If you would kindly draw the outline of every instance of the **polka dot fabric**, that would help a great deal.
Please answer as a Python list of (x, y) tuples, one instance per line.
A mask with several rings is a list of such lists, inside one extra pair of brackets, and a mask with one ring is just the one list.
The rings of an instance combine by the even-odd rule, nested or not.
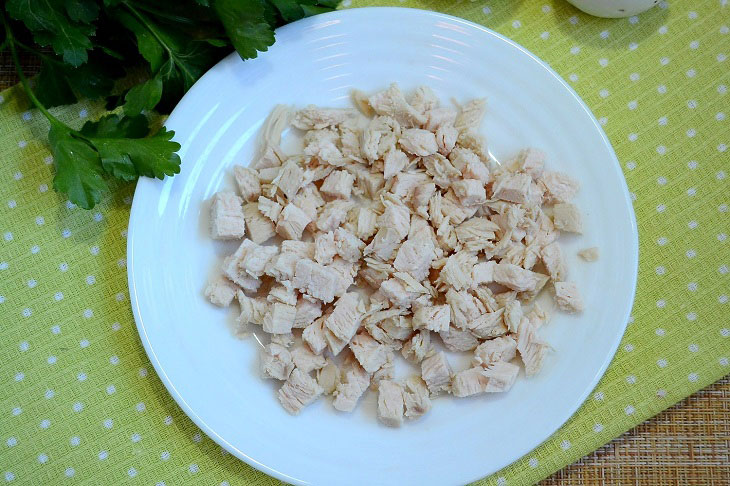
[[(545, 443), (509, 467), (478, 483), (493, 485), (528, 485), (567, 465), (663, 409), (730, 372), (730, 324), (727, 319), (730, 290), (730, 186), (730, 125), (730, 65), (730, 6), (723, 0), (665, 3), (637, 17), (610, 20), (589, 17), (563, 1), (524, 2), (490, 1), (461, 2), (352, 0), (344, 6), (397, 5), (439, 10), (475, 21), (503, 33), (536, 53), (562, 75), (590, 106), (613, 143), (628, 182), (638, 217), (641, 253), (637, 296), (627, 332), (607, 373), (576, 415)], [(43, 139), (48, 125), (14, 87), (0, 95), (0, 291), (0, 484), (203, 484), (220, 485), (279, 484), (222, 451), (179, 410), (152, 370), (134, 328), (126, 282), (125, 239), (133, 186), (116, 186), (112, 195), (93, 211), (80, 210), (52, 190), (52, 162)], [(100, 105), (82, 104), (53, 110), (59, 117), (76, 126), (101, 115)]]

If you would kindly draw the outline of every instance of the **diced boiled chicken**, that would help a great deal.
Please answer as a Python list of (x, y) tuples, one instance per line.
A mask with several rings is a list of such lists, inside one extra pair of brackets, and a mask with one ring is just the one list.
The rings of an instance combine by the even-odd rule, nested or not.
[(575, 283), (573, 282), (555, 282), (555, 299), (559, 308), (567, 312), (571, 312), (571, 313), (583, 311), (584, 305), (582, 297)]
[(509, 263), (499, 263), (494, 268), (494, 281), (511, 289), (522, 292), (535, 290), (539, 286), (543, 285), (547, 278), (543, 275), (520, 267)]
[(584, 261), (589, 262), (594, 262), (598, 260), (600, 255), (598, 247), (589, 247), (591, 248), (586, 248), (579, 251), (578, 254)]
[(517, 342), (512, 336), (503, 336), (488, 340), (479, 345), (474, 352), (474, 357), (472, 361), (472, 366), (481, 366), (486, 367), (498, 361), (510, 361), (516, 356)]
[(341, 383), (337, 385), (333, 394), (334, 398), (333, 403), (334, 408), (341, 411), (348, 412), (353, 411), (360, 397), (365, 393), (370, 384), (370, 377), (366, 371), (354, 359), (344, 365), (341, 371)]
[(421, 363), (421, 374), (422, 378), (426, 384), (431, 395), (435, 395), (441, 392), (450, 390), (450, 385), (452, 374), (445, 352), (441, 351), (433, 355), (424, 359)]
[(465, 206), (461, 204), (453, 190), (449, 190), (443, 198), (442, 207), (443, 216), (449, 216), (451, 224), (458, 225), (464, 222), (468, 218), (472, 218), (478, 209), (478, 206)]
[(393, 265), (396, 270), (408, 273), (416, 280), (421, 281), (427, 277), (430, 269), (431, 264), (436, 257), (435, 249), (433, 243), (430, 239), (422, 238), (417, 238), (413, 239), (409, 238), (399, 247)]
[(314, 353), (321, 354), (327, 346), (328, 344), (326, 337), (325, 317), (320, 317), (310, 324), (306, 326), (302, 334), (302, 338), (305, 343), (307, 343)]
[(577, 207), (571, 203), (557, 203), (553, 209), (553, 220), (556, 228), (562, 231), (577, 233), (582, 233), (582, 221), (580, 213)]
[(317, 262), (323, 265), (327, 265), (332, 263), (334, 257), (337, 253), (337, 246), (334, 239), (334, 232), (331, 231), (327, 232), (321, 232), (316, 235), (314, 241), (315, 249), (315, 253), (314, 257)]
[(294, 368), (291, 353), (285, 347), (278, 344), (269, 344), (260, 351), (260, 372), (263, 378), (282, 380), (286, 380)]
[(288, 203), (283, 209), (277, 223), (276, 228), (277, 233), (286, 239), (297, 240), (301, 239), (304, 230), (312, 220), (304, 211), (292, 203)]
[(417, 128), (410, 128), (404, 130), (398, 142), (400, 146), (405, 152), (418, 156), (427, 156), (437, 153), (439, 150), (435, 134), (429, 131)]
[(243, 206), (243, 212), (248, 235), (251, 240), (258, 244), (262, 244), (276, 234), (274, 223), (260, 213), (257, 202), (251, 202)]
[(462, 223), (455, 228), (456, 235), (459, 242), (469, 251), (479, 251), (490, 246), (495, 238), (495, 232), (499, 230), (499, 226), (488, 219), (483, 217), (474, 217)]
[(540, 305), (536, 303), (531, 310), (526, 316), (529, 320), (533, 327), (533, 328), (538, 329), (547, 322), (549, 318), (548, 314)]
[(473, 266), (472, 271), (472, 280), (471, 287), (474, 288), (480, 285), (494, 282), (494, 269), (497, 264), (493, 261), (486, 262), (480, 262)]
[(452, 323), (458, 328), (463, 329), (467, 329), (468, 323), (479, 317), (485, 310), (483, 306), (476, 298), (464, 290), (460, 291), (456, 291), (451, 287), (447, 292), (445, 298), (451, 309), (450, 315)]
[(251, 202), (256, 201), (261, 194), (261, 186), (258, 173), (255, 169), (239, 166), (234, 166), (234, 177), (240, 194), (244, 201)]
[(266, 296), (266, 300), (270, 303), (278, 302), (295, 306), (297, 305), (297, 292), (287, 280), (282, 282), (273, 284), (269, 290), (269, 294)]
[(518, 160), (518, 166), (520, 171), (529, 174), (536, 181), (543, 173), (545, 157), (545, 153), (540, 150), (532, 148), (528, 148), (520, 153)]
[(294, 277), (296, 263), (300, 260), (314, 258), (314, 246), (312, 242), (305, 242), (293, 240), (284, 240), (281, 245), (281, 252), (275, 257), (270, 260), (265, 269), (266, 274), (273, 277), (278, 281), (285, 281), (290, 280)]
[(355, 177), (348, 172), (343, 170), (335, 170), (328, 175), (320, 188), (320, 192), (332, 198), (348, 200), (350, 197)]
[(348, 211), (355, 205), (352, 201), (336, 200), (327, 203), (320, 213), (316, 222), (317, 228), (321, 231), (333, 231), (339, 227), (347, 218)]
[(381, 227), (378, 231), (373, 239), (364, 249), (364, 255), (373, 255), (381, 261), (388, 261), (392, 259), (402, 239), (398, 230), (388, 227)]
[(460, 131), (477, 130), (486, 111), (486, 100), (485, 98), (471, 100), (461, 107), (461, 110), (455, 119), (454, 126)]
[(374, 373), (385, 364), (387, 360), (386, 353), (387, 349), (385, 346), (374, 339), (368, 333), (359, 333), (350, 342), (349, 346), (355, 357), (363, 368), (369, 373)]
[(397, 307), (409, 307), (417, 297), (418, 298), (421, 294), (417, 292), (407, 290), (405, 286), (401, 280), (395, 278), (391, 278), (382, 283), (379, 289), (382, 294)]
[(332, 269), (308, 259), (304, 259), (297, 262), (295, 268), (295, 274), (292, 283), (294, 287), (307, 294), (326, 303), (333, 302), (337, 289), (340, 277), (336, 271)]
[(288, 349), (289, 348), (294, 345), (295, 341), (294, 340), (294, 333), (288, 333), (286, 334), (271, 334), (271, 343), (279, 345), (284, 347)]
[(219, 192), (214, 195), (211, 201), (211, 215), (210, 224), (211, 236), (216, 239), (238, 239), (244, 236), (246, 227), (242, 205), (242, 199), (238, 196), (231, 192)]
[(369, 98), (369, 104), (377, 114), (390, 116), (397, 120), (399, 124), (410, 127), (423, 125), (426, 121), (426, 117), (407, 102), (403, 94), (396, 83), (392, 83), (389, 88), (374, 95)]
[(498, 361), (486, 367), (482, 372), (489, 380), (485, 392), (507, 392), (513, 385), (519, 372), (519, 366), (513, 364), (506, 361)]
[(436, 129), (435, 134), (436, 141), (438, 148), (438, 152), (447, 157), (453, 149), (458, 138), (458, 131), (454, 126), (448, 125), (441, 125)]
[(504, 323), (511, 332), (517, 332), (524, 315), (522, 309), (520, 301), (516, 300), (511, 300), (506, 302), (504, 306)]
[(355, 116), (356, 112), (351, 109), (319, 108), (313, 105), (310, 105), (305, 108), (297, 111), (291, 123), (297, 128), (302, 130), (323, 129), (329, 127), (335, 127), (347, 121)]
[(462, 204), (468, 206), (479, 205), (486, 202), (486, 191), (482, 182), (474, 179), (465, 179), (454, 182), (451, 186)]
[(542, 260), (551, 278), (555, 281), (562, 281), (567, 277), (567, 272), (560, 246), (557, 242), (553, 242), (541, 248), (540, 255)]
[(421, 172), (402, 172), (395, 175), (392, 179), (392, 184), (390, 187), (390, 191), (395, 195), (402, 198), (403, 201), (407, 201), (412, 198), (417, 188), (421, 185), (429, 182), (428, 175)]
[(386, 153), (384, 159), (384, 170), (383, 175), (385, 179), (389, 179), (402, 171), (409, 163), (409, 158), (404, 152), (398, 149), (394, 149)]
[(291, 358), (294, 364), (297, 368), (305, 373), (309, 373), (312, 371), (318, 370), (324, 367), (326, 363), (325, 358), (319, 354), (315, 354), (309, 347), (308, 345), (304, 345), (294, 348), (291, 352)]
[(394, 382), (387, 380), (382, 380), (379, 385), (378, 402), (377, 416), (382, 423), (390, 427), (398, 427), (402, 425), (405, 405), (404, 402), (404, 392), (402, 386)]
[(425, 128), (435, 133), (440, 127), (447, 126), (453, 126), (456, 119), (457, 114), (456, 110), (450, 107), (433, 107), (425, 112), (427, 119)]
[(517, 349), (525, 366), (525, 372), (528, 377), (534, 375), (541, 369), (545, 355), (549, 347), (546, 343), (539, 339), (535, 329), (527, 318), (524, 318), (521, 323), (516, 337), (517, 345)]
[(314, 402), (324, 391), (313, 378), (308, 374), (300, 370), (295, 368), (291, 373), (285, 383), (278, 391), (278, 398), (285, 410), (294, 415), (298, 414), (302, 408)]
[(365, 310), (361, 297), (355, 292), (351, 292), (345, 294), (337, 300), (334, 307), (334, 311), (325, 319), (325, 324), (330, 331), (338, 338), (348, 343), (355, 334), (360, 325), (361, 320)]
[(247, 324), (263, 325), (264, 319), (269, 310), (269, 305), (265, 298), (259, 297), (248, 297), (243, 291), (238, 290), (236, 295), (240, 308), (241, 312), (237, 320), (239, 325), (244, 326)]
[(477, 262), (477, 258), (474, 253), (466, 251), (459, 251), (448, 258), (439, 275), (438, 282), (449, 286), (458, 291), (469, 287), (472, 281), (472, 270)]
[(418, 418), (428, 412), (431, 408), (431, 402), (427, 385), (419, 375), (411, 375), (405, 382), (404, 396), (405, 410), (405, 416), (410, 419)]
[(487, 147), (485, 137), (473, 130), (469, 130), (465, 131), (461, 131), (456, 146), (470, 150), (478, 156), (482, 162), (489, 163), (491, 159)]
[(245, 253), (238, 263), (240, 269), (250, 276), (258, 279), (263, 275), (266, 267), (279, 251), (278, 247), (273, 245), (267, 246), (262, 246), (252, 242), (250, 242), (251, 246)]
[(345, 260), (349, 262), (358, 262), (362, 256), (363, 249), (365, 248), (365, 244), (357, 237), (348, 231), (342, 228), (338, 228), (334, 234), (334, 240), (336, 244), (337, 253)]
[(290, 333), (293, 325), (296, 312), (295, 306), (277, 302), (270, 305), (269, 310), (264, 317), (263, 326), (263, 331), (273, 334), (285, 334)]
[(372, 374), (370, 387), (373, 391), (377, 391), (381, 381), (386, 380), (393, 380), (395, 372), (394, 355), (392, 351), (388, 348), (386, 352), (386, 361), (381, 367)]
[(481, 315), (467, 324), (467, 328), (475, 337), (482, 339), (489, 339), (506, 334), (508, 331), (508, 327), (503, 321), (503, 309), (500, 309), (494, 312), (488, 312)]
[(489, 378), (483, 374), (484, 369), (480, 367), (476, 367), (461, 371), (455, 374), (451, 383), (451, 390), (453, 395), (457, 397), (464, 397), (486, 392), (487, 387), (489, 382)]
[(212, 304), (222, 307), (228, 307), (236, 294), (237, 288), (233, 283), (226, 279), (221, 277), (219, 277), (209, 282), (204, 291), (204, 294)]
[(386, 206), (383, 213), (377, 221), (381, 228), (389, 228), (395, 230), (401, 239), (406, 237), (408, 235), (410, 224), (410, 210), (404, 205), (400, 204), (400, 201), (396, 201), (386, 200)]
[(426, 113), (438, 107), (439, 101), (432, 89), (426, 86), (420, 86), (415, 89), (413, 94), (408, 101), (410, 105), (420, 113)]
[(544, 198), (546, 203), (569, 202), (575, 197), (579, 189), (579, 183), (564, 173), (558, 172), (546, 171), (538, 181), (547, 189)]
[(296, 303), (296, 310), (294, 322), (292, 328), (305, 328), (312, 323), (322, 315), (322, 310), (321, 301), (314, 302), (301, 296), (300, 296)]
[(388, 152), (396, 149), (397, 137), (401, 136), (401, 126), (394, 118), (387, 116), (379, 116), (372, 119), (363, 134), (363, 140), (361, 145), (361, 149), (364, 157), (371, 161), (382, 158)]
[(297, 194), (298, 190), (308, 182), (305, 173), (294, 160), (289, 160), (283, 164), (282, 169), (272, 183), (280, 188), (289, 201)]
[(277, 221), (282, 210), (282, 206), (277, 202), (267, 198), (263, 196), (259, 196), (258, 201), (258, 208), (261, 214), (273, 222)]
[(335, 271), (338, 276), (335, 292), (335, 296), (340, 297), (354, 284), (354, 280), (359, 268), (359, 263), (350, 262), (339, 257), (335, 257), (330, 265), (328, 265), (328, 268)]
[(234, 254), (229, 256), (224, 259), (221, 270), (224, 276), (243, 289), (249, 291), (253, 292), (257, 291), (261, 283), (257, 278), (248, 274), (240, 265), (246, 257), (249, 251), (259, 246), (250, 240), (245, 239), (241, 244)]
[(336, 364), (327, 358), (324, 366), (316, 372), (317, 382), (322, 389), (324, 394), (329, 395), (333, 394), (336, 388), (341, 383), (341, 376), (340, 371)]
[(428, 205), (429, 201), (434, 194), (436, 190), (436, 185), (433, 183), (424, 183), (426, 184), (421, 184), (414, 189), (411, 201), (412, 205), (416, 208), (425, 207)]
[(414, 311), (413, 320), (413, 328), (416, 330), (421, 329), (425, 329), (437, 332), (448, 331), (451, 318), (449, 305), (437, 305), (435, 306), (426, 306), (420, 307)]
[(357, 216), (355, 228), (355, 234), (359, 239), (364, 240), (368, 239), (376, 233), (377, 229), (376, 227), (377, 215), (372, 209), (360, 207), (357, 212)]
[(462, 330), (452, 326), (447, 331), (439, 333), (440, 338), (447, 349), (454, 352), (463, 352), (473, 350), (479, 345), (479, 341), (474, 334), (467, 330)]
[(417, 332), (405, 343), (401, 349), (401, 353), (405, 359), (415, 364), (419, 363), (433, 351), (431, 343), (430, 332), (424, 329)]
[(529, 195), (531, 178), (528, 174), (520, 173), (513, 174), (508, 173), (497, 178), (494, 184), (493, 191), (493, 197), (497, 199), (523, 204), (529, 202)]

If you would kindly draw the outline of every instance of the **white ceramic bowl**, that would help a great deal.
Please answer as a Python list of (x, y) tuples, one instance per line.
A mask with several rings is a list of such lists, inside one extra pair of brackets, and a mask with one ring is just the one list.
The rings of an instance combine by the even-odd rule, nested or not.
[(633, 16), (648, 10), (659, 3), (659, 0), (568, 0), (568, 2), (587, 13), (599, 17), (617, 18)]
[[(375, 8), (340, 11), (299, 21), (277, 30), (277, 44), (256, 59), (243, 62), (233, 53), (205, 74), (183, 98), (166, 123), (182, 146), (182, 172), (163, 181), (143, 178), (138, 183), (132, 208), (128, 239), (128, 267), (131, 302), (141, 339), (158, 375), (180, 406), (204, 432), (240, 459), (278, 478), (295, 484), (462, 484), (495, 472), (539, 445), (569, 418), (592, 390), (611, 360), (625, 328), (634, 293), (637, 264), (637, 232), (629, 194), (613, 150), (592, 113), (567, 84), (535, 56), (513, 42), (481, 26), (453, 17), (419, 10)], [(351, 415), (338, 413), (322, 399), (295, 417), (286, 414), (275, 397), (276, 383), (256, 375), (257, 342), (234, 339), (226, 323), (233, 318), (233, 310), (213, 308), (202, 296), (202, 289), (217, 262), (237, 245), (214, 242), (208, 237), (206, 200), (223, 187), (232, 187), (231, 165), (248, 163), (254, 151), (256, 132), (275, 104), (347, 106), (352, 87), (374, 92), (396, 80), (405, 90), (427, 83), (445, 100), (487, 96), (489, 109), (483, 127), (496, 157), (505, 157), (528, 145), (546, 150), (549, 168), (567, 171), (583, 184), (577, 200), (585, 219), (585, 236), (564, 240), (571, 277), (583, 290), (587, 310), (577, 317), (558, 313), (542, 333), (555, 348), (540, 374), (528, 380), (521, 376), (509, 393), (461, 399), (438, 398), (430, 414), (397, 430), (384, 427), (375, 418), (375, 396), (371, 393)], [(591, 264), (579, 262), (575, 251), (588, 246), (600, 246), (601, 260)]]

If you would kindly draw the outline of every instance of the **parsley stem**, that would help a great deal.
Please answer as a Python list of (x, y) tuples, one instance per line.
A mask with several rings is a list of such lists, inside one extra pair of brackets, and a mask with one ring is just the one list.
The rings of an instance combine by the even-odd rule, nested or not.
[(155, 38), (166, 51), (171, 61), (180, 69), (184, 76), (188, 77), (191, 81), (191, 85), (198, 78), (188, 70), (184, 63), (181, 63), (177, 55), (168, 45), (166, 41), (162, 38), (154, 27), (145, 16), (139, 13), (133, 6), (126, 2), (123, 2), (124, 5)]
[(27, 78), (26, 78), (20, 65), (15, 42), (13, 35), (6, 17), (3, 12), (1, 16), (6, 32), (6, 41), (9, 47), (15, 68), (24, 90), (31, 101), (36, 107), (49, 121), (52, 124), (65, 125), (48, 111), (37, 98), (30, 87)]

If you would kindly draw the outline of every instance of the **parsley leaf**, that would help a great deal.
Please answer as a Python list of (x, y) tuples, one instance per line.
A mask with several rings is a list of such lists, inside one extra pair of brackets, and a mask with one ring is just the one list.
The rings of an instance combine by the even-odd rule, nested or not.
[(144, 110), (152, 110), (159, 102), (162, 95), (163, 85), (162, 80), (158, 75), (148, 80), (133, 87), (126, 93), (125, 98), (124, 111), (127, 116), (134, 116), (139, 114)]
[(101, 199), (103, 194), (109, 189), (102, 176), (102, 170), (98, 153), (84, 141), (73, 137), (73, 131), (61, 123), (52, 123), (49, 135), (49, 141), (56, 169), (56, 174), (54, 178), (54, 189), (67, 194), (71, 202), (85, 209), (92, 209)]
[(265, 51), (273, 44), (275, 39), (273, 30), (265, 18), (265, 9), (262, 3), (257, 0), (215, 0), (213, 7), (221, 21), (234, 47), (242, 59), (256, 58), (258, 51)]
[(87, 0), (78, 1), (78, 7), (75, 0), (58, 1), (44, 0), (8, 0), (6, 4), (7, 12), (14, 18), (22, 21), (33, 34), (36, 42), (42, 46), (50, 45), (57, 54), (63, 56), (64, 61), (74, 66), (79, 66), (88, 60), (88, 52), (93, 46), (90, 38), (95, 32), (95, 27), (90, 22), (98, 16), (98, 6)]
[(38, 99), (47, 107), (52, 107), (72, 103), (83, 98), (96, 99), (104, 96), (111, 91), (114, 81), (111, 73), (106, 71), (100, 63), (87, 63), (76, 68), (60, 62), (52, 58), (48, 58), (43, 62), (41, 71), (35, 79), (35, 88)]

